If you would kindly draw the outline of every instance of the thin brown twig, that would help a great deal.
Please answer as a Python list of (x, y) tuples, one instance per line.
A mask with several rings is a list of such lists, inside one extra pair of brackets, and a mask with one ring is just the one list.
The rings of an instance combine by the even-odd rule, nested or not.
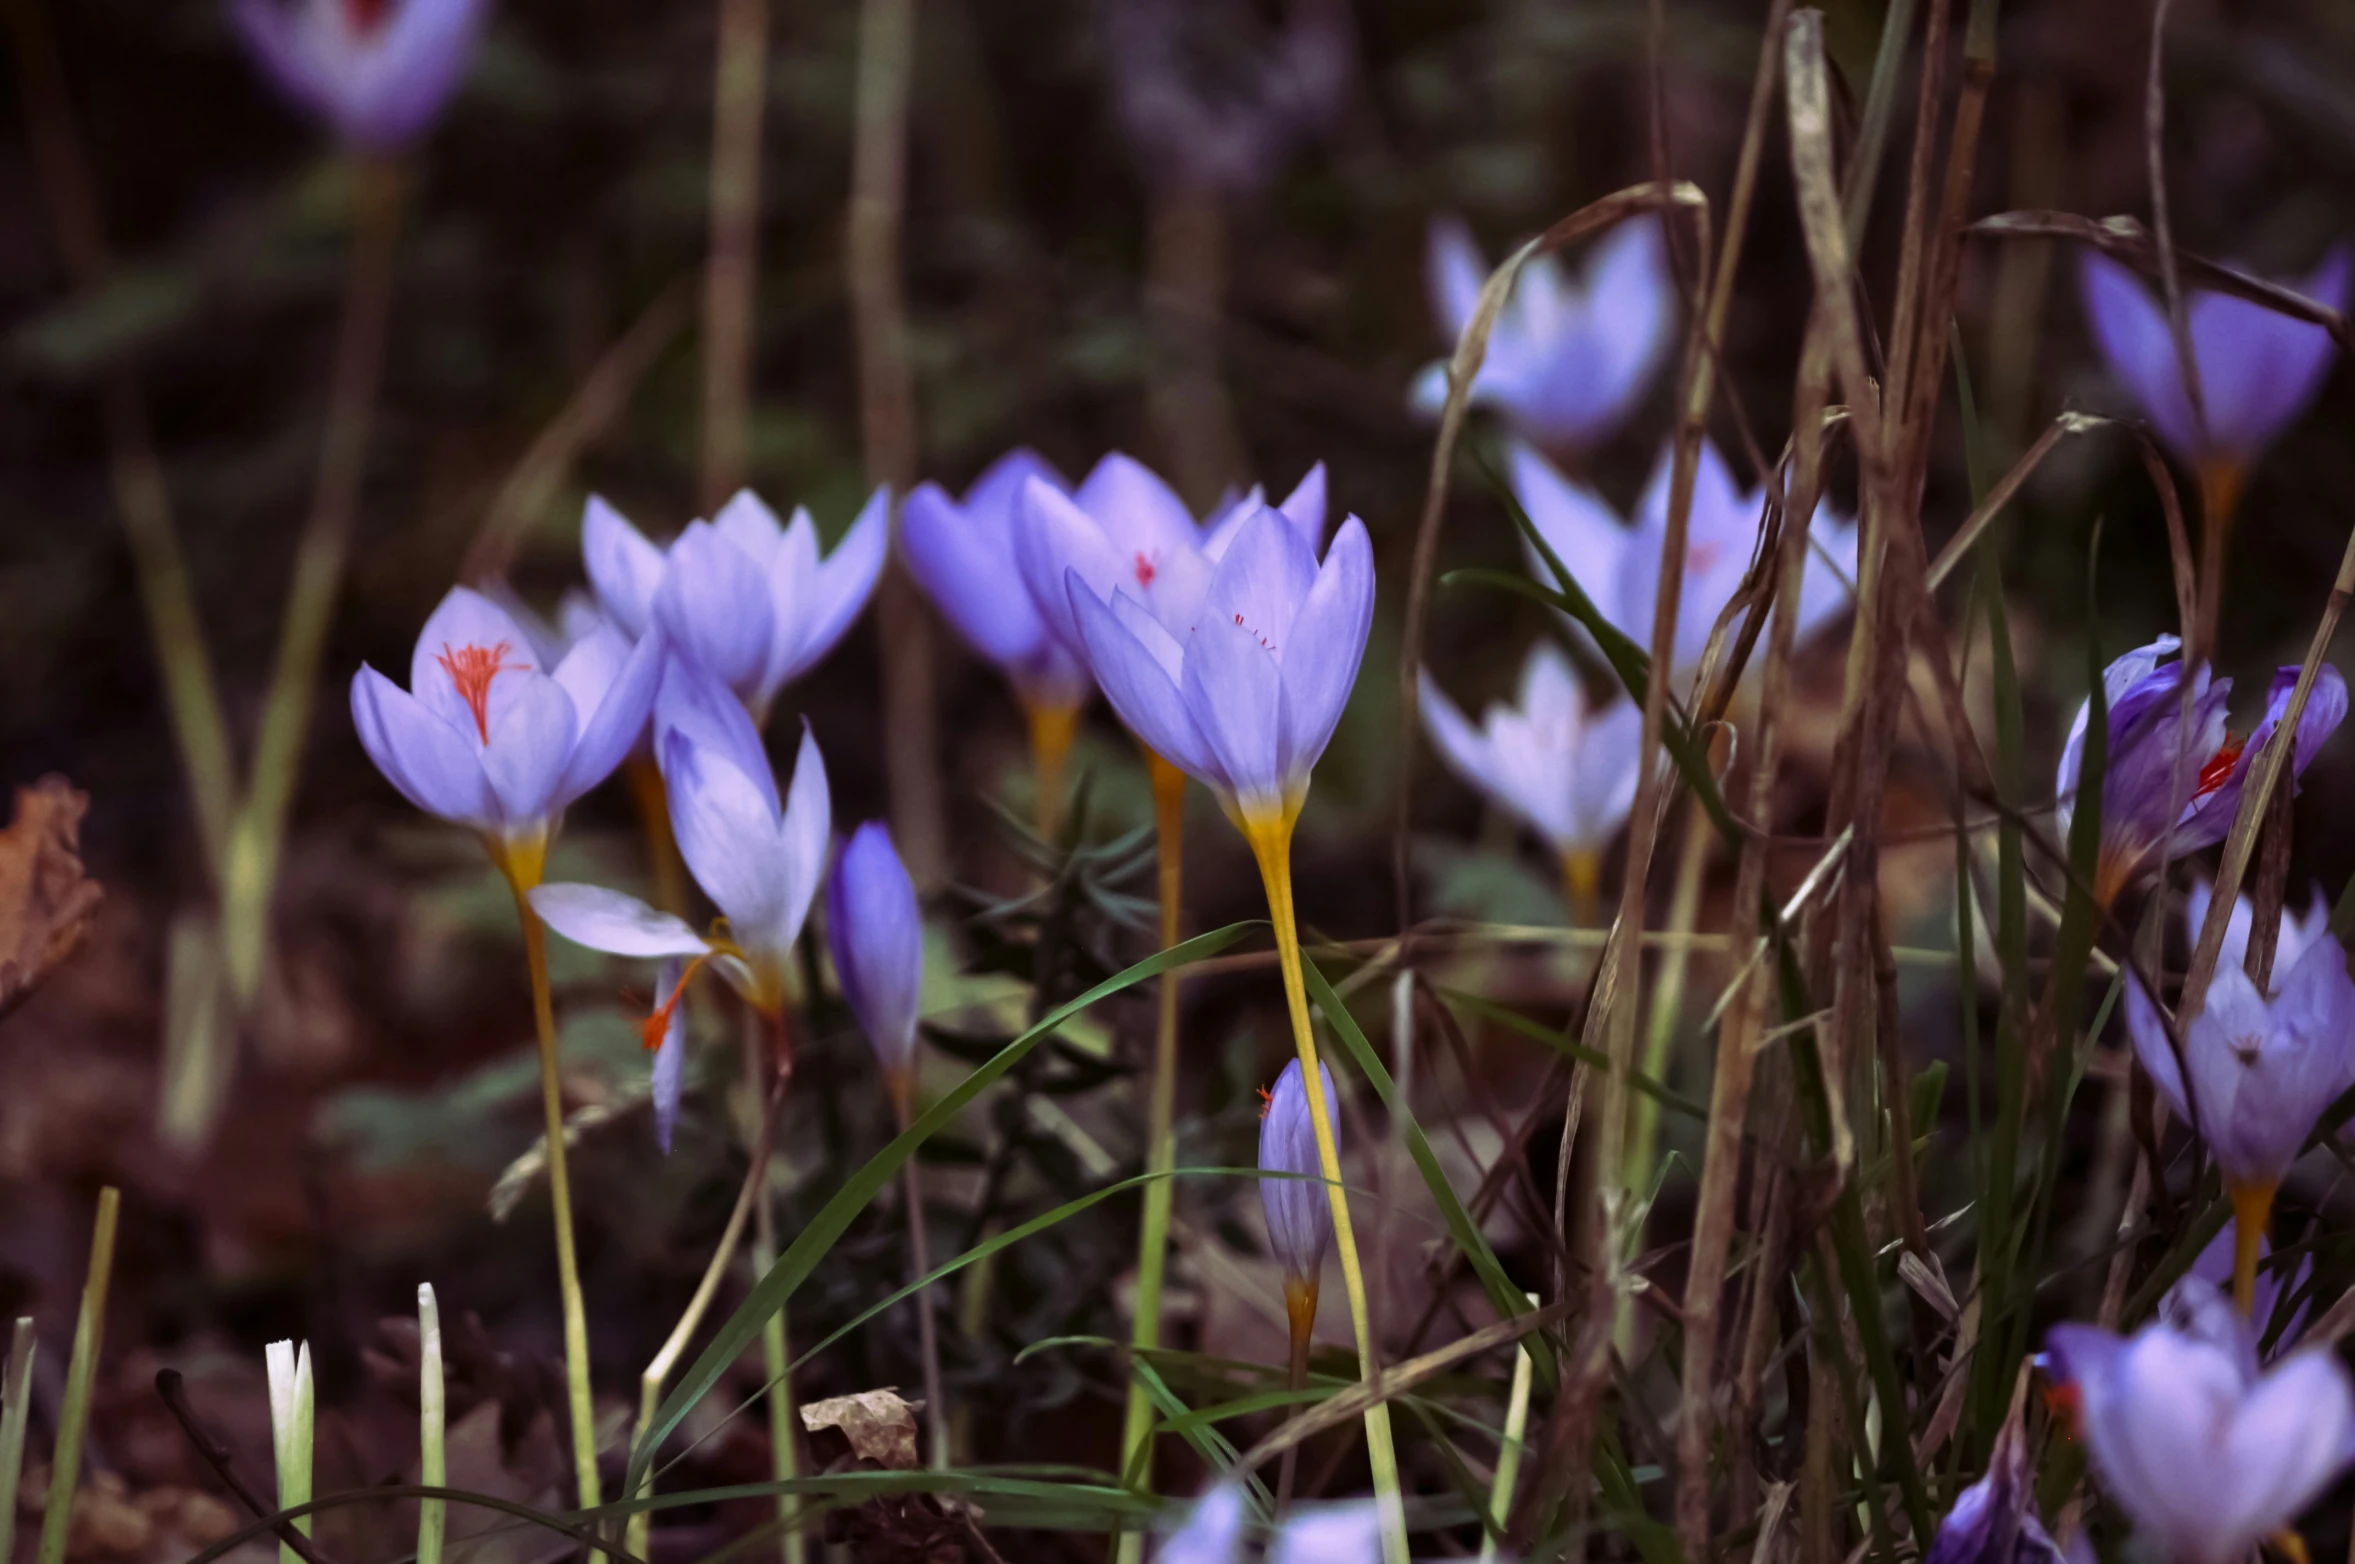
[[(177, 1369), (165, 1368), (157, 1372), (154, 1383), (160, 1399), (180, 1427), (191, 1448), (222, 1483), (256, 1518), (273, 1517), (276, 1507), (263, 1501), (235, 1470), (232, 1450), (203, 1423), (188, 1400), (183, 1376)], [(271, 1525), (272, 1534), (306, 1564), (329, 1564), (312, 1541), (299, 1530), (291, 1519), (276, 1519)]]

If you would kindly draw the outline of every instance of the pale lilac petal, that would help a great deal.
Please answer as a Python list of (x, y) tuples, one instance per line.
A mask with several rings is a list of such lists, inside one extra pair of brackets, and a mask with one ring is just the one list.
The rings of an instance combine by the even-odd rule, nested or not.
[(1217, 769), (1201, 779), (1228, 794), (1247, 815), (1273, 815), (1286, 803), (1291, 779), (1283, 769), (1282, 716), (1283, 694), (1281, 665), (1255, 628), (1215, 614), (1205, 614), (1185, 648), (1181, 693), (1185, 706)]
[(585, 570), (606, 615), (631, 639), (643, 638), (654, 623), (654, 597), (663, 579), (666, 555), (599, 496), (591, 495), (587, 502), (582, 521), (582, 551)]
[(402, 0), (372, 40), (360, 46), (339, 122), (346, 136), (356, 144), (379, 150), (394, 149), (421, 133), (438, 114), (468, 63), (485, 0)]
[(1034, 605), (1051, 632), (1072, 652), (1085, 654), (1086, 648), (1065, 577), (1075, 571), (1091, 596), (1107, 601), (1129, 568), (1129, 561), (1116, 549), (1095, 521), (1070, 498), (1041, 481), (1026, 483), (1015, 511), (1015, 556)]
[(705, 521), (692, 523), (671, 547), (665, 577), (655, 596), (655, 616), (679, 655), (727, 685), (741, 699), (750, 699), (759, 689), (774, 637), (774, 616), (765, 577), (752, 558)]
[(1010, 536), (1011, 519), (1024, 485), (1034, 477), (1059, 491), (1069, 493), (1069, 484), (1053, 464), (1028, 447), (1016, 447), (995, 460), (974, 479), (963, 495), (961, 505), (980, 519), (998, 535)]
[(1303, 1510), (1287, 1522), (1270, 1547), (1266, 1564), (1372, 1564), (1381, 1557), (1381, 1528), (1379, 1511), (1374, 1500), (1361, 1500)]
[(759, 570), (766, 571), (773, 561), (786, 531), (773, 510), (749, 488), (743, 488), (730, 498), (710, 521), (713, 529), (736, 545)]
[[(1333, 1234), (1333, 1221), (1303, 1075), (1297, 1058), (1287, 1065), (1270, 1093), (1261, 1120), (1257, 1166), (1262, 1173), (1290, 1174), (1298, 1177), (1262, 1178), (1258, 1185), (1272, 1253), (1285, 1270), (1288, 1281), (1307, 1282), (1317, 1279)], [(1326, 1124), (1332, 1129), (1336, 1153), (1341, 1142), (1333, 1116), (1338, 1098), (1330, 1070), (1320, 1062), (1319, 1073), (1326, 1106)]]
[(697, 748), (725, 760), (761, 792), (769, 817), (775, 818), (782, 806), (765, 746), (745, 709), (732, 693), (707, 673), (674, 656), (664, 657), (654, 709), (654, 752), (659, 764), (665, 752), (668, 733), (679, 731)]
[(1445, 695), (1426, 668), (1419, 671), (1418, 710), (1433, 746), (1452, 771), (1469, 787), (1550, 837), (1554, 834), (1531, 807), (1533, 802), (1508, 789), (1498, 767), (1487, 735), (1472, 726), (1452, 700)]
[(1323, 547), (1328, 510), (1328, 481), (1325, 463), (1318, 461), (1303, 477), (1288, 496), (1276, 508), (1293, 526), (1314, 553)]
[(1353, 515), (1345, 521), (1278, 651), (1283, 677), (1283, 740), (1281, 764), (1285, 777), (1302, 782), (1328, 744), (1352, 693), (1370, 629), (1375, 595), (1374, 566), (1364, 523)]
[(773, 951), (788, 951), (798, 938), (826, 867), (832, 829), (829, 781), (820, 749), (806, 721), (781, 822), (781, 920), (763, 936), (763, 942)]
[(807, 593), (789, 619), (781, 607), (779, 628), (791, 627), (792, 642), (773, 659), (763, 683), (763, 701), (821, 660), (844, 636), (872, 595), (889, 552), (891, 508), (889, 489), (877, 488), (832, 553), (820, 565)]
[(1163, 551), (1198, 547), (1198, 531), (1189, 509), (1165, 480), (1143, 464), (1116, 450), (1100, 460), (1074, 494), (1078, 507), (1093, 519), (1121, 554), (1151, 556)]
[(682, 856), (698, 884), (734, 926), (752, 936), (783, 923), (786, 880), (780, 831), (771, 796), (717, 751), (696, 745), (685, 730), (673, 729), (661, 736), (658, 748), (670, 806), (672, 828)]
[(410, 690), (428, 709), (452, 727), (475, 735), (482, 742), (483, 726), (452, 678), (448, 663), (470, 649), (497, 654), (499, 671), (488, 678), (486, 711), (487, 727), (495, 728), (521, 684), (523, 672), (531, 671), (530, 639), (505, 611), (478, 591), (462, 586), (450, 589), (419, 632), (412, 660)]
[(586, 948), (629, 957), (692, 956), (707, 950), (707, 941), (681, 919), (616, 890), (582, 883), (560, 882), (538, 886), (529, 895), (534, 909), (551, 930)]
[(664, 1156), (670, 1155), (683, 1088), (686, 1006), (671, 1002), (685, 975), (684, 963), (674, 957), (661, 967), (655, 999), (657, 1013), (667, 1012), (664, 1033), (651, 1068), (650, 1094), (653, 1106), (657, 1144)]
[[(1280, 662), (1288, 651), (1293, 620), (1320, 574), (1316, 555), (1281, 516), (1263, 507), (1244, 522), (1216, 569), (1196, 621), (1215, 620), (1250, 631)], [(1366, 583), (1370, 592), (1370, 564)]]
[(351, 700), (355, 727), (361, 744), (387, 780), (415, 806), (444, 820), (487, 830), (498, 822), (499, 810), (482, 767), (472, 735), (454, 729), (372, 667), (363, 665), (354, 677)]
[(555, 678), (571, 697), (580, 728), (558, 792), (559, 807), (571, 802), (607, 778), (645, 736), (667, 651), (659, 636), (648, 636), (632, 646), (610, 627), (600, 622), (556, 668)]
[(997, 514), (961, 506), (935, 485), (926, 483), (913, 490), (902, 503), (900, 552), (910, 574), (943, 617), (984, 659), (1009, 670), (1035, 657), (1048, 634), (1014, 560), (1010, 512)]
[[(1530, 446), (1515, 443), (1509, 456), (1512, 488), (1533, 527), (1606, 620), (1624, 633), (1632, 633), (1617, 594), (1623, 556), (1629, 545), (1629, 530), (1598, 495), (1566, 479)], [(1542, 556), (1525, 542), (1530, 572), (1540, 584), (1553, 589), (1558, 585)], [(1649, 626), (1650, 605), (1642, 606), (1643, 624)]]
[(2130, 974), (2125, 979), (2125, 1012), (2129, 1037), (2146, 1072), (2177, 1117), (2192, 1123), (2194, 1119), (2175, 1051), (2158, 1008), (2137, 977)]
[(904, 1083), (914, 1062), (923, 969), (922, 919), (913, 884), (881, 821), (861, 825), (845, 845), (828, 883), (828, 942), (842, 992), (890, 1080)]
[(1580, 734), (1578, 754), (1572, 772), (1571, 839), (1562, 845), (1598, 850), (1617, 832), (1632, 808), (1640, 774), (1642, 710), (1624, 696), (1593, 716)]
[(1450, 343), (1459, 338), (1475, 311), (1479, 293), (1490, 271), (1467, 226), (1452, 216), (1433, 219), (1428, 232), (1426, 265), (1434, 315)]
[(1214, 787), (1223, 785), (1223, 777), (1184, 700), (1176, 678), (1133, 629), (1096, 597), (1074, 571), (1068, 592), (1097, 682), (1119, 717), (1138, 741), (1173, 765)]
[(556, 680), (533, 672), (515, 682), (516, 694), (492, 727), (480, 764), (499, 800), (504, 819), (511, 824), (549, 819), (563, 807), (558, 795), (578, 732), (578, 720), (570, 698)]
[(1245, 1506), (1240, 1486), (1228, 1481), (1213, 1488), (1195, 1503), (1182, 1526), (1163, 1543), (1155, 1556), (1156, 1564), (1234, 1564), (1245, 1517)]
[(2312, 1350), (2292, 1354), (2259, 1381), (2241, 1403), (2232, 1420), (2220, 1465), (2242, 1485), (2237, 1495), (2247, 1547), (2291, 1522), (2317, 1499), (2347, 1466), (2350, 1437), (2355, 1435), (2355, 1411), (2345, 1370), (2328, 1351)]

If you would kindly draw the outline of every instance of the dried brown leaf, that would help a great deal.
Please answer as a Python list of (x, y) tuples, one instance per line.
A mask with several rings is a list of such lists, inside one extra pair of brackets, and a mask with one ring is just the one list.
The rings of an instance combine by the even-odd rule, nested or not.
[(913, 1471), (919, 1466), (915, 1406), (887, 1387), (826, 1399), (803, 1406), (799, 1411), (806, 1430), (814, 1433), (830, 1429), (839, 1431), (847, 1440), (854, 1455), (895, 1471)]
[(79, 851), (79, 825), (88, 808), (88, 798), (61, 777), (51, 776), (17, 792), (14, 820), (0, 835), (0, 1015), (5, 1015), (48, 978), (79, 945), (102, 898), (101, 887), (86, 875)]

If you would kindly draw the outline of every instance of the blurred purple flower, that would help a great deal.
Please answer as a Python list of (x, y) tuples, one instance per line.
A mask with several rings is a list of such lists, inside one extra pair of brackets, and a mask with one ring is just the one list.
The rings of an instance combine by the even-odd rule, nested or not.
[[(1312, 1301), (1333, 1231), (1330, 1199), (1322, 1175), (1303, 1071), (1296, 1059), (1287, 1064), (1263, 1106), (1257, 1163), (1262, 1172), (1299, 1176), (1261, 1179), (1259, 1189), (1272, 1250), (1284, 1269), (1288, 1297), (1295, 1288), (1306, 1288)], [(1328, 1067), (1318, 1066), (1328, 1119), (1338, 1152), (1340, 1132), (1332, 1114), (1337, 1092)]]
[(485, 0), (231, 0), (231, 14), (250, 51), (279, 88), (302, 108), (330, 124), (347, 143), (370, 152), (392, 151), (424, 131), (437, 115), (468, 64)]
[[(789, 795), (781, 800), (770, 764), (748, 716), (725, 688), (673, 658), (665, 668), (655, 719), (656, 753), (667, 786), (678, 847), (690, 872), (726, 920), (724, 933), (705, 936), (680, 919), (612, 889), (575, 883), (545, 885), (531, 893), (534, 907), (553, 930), (585, 947), (631, 957), (687, 956), (706, 961), (756, 1010), (775, 1015), (788, 993), (791, 954), (823, 874), (831, 825), (828, 783), (821, 753), (805, 724)], [(668, 1015), (660, 1008), (648, 1023), (647, 1046), (659, 1044)]]
[[(1213, 788), (1232, 817), (1244, 825), (1289, 818), (1306, 795), (1312, 767), (1329, 740), (1353, 686), (1371, 621), (1374, 591), (1371, 549), (1362, 521), (1345, 521), (1321, 566), (1296, 520), (1262, 505), (1241, 519), (1203, 587), (1159, 591), (1155, 580), (1117, 580), (1102, 597), (1083, 567), (1067, 570), (1068, 593), (1099, 685), (1131, 733), (1163, 759)], [(1188, 618), (1177, 617), (1186, 596), (1199, 592)], [(1026, 492), (1035, 501), (1053, 495), (1035, 483)]]
[[(1471, 403), (1495, 408), (1523, 435), (1544, 444), (1583, 451), (1614, 433), (1640, 401), (1672, 342), (1678, 306), (1660, 221), (1648, 216), (1621, 223), (1597, 242), (1580, 278), (1572, 280), (1558, 256), (1542, 255), (1525, 266), (1494, 325), (1470, 394)], [(1435, 314), (1452, 349), (1474, 313), (1489, 267), (1466, 226), (1451, 217), (1433, 220), (1428, 243), (1428, 279)], [(1419, 372), (1409, 397), (1417, 410), (1436, 417), (1446, 403), (1449, 359), (1443, 358)]]
[(2035, 1512), (2035, 1489), (2021, 1422), (2009, 1419), (1998, 1434), (1986, 1476), (1960, 1493), (1937, 1533), (1924, 1564), (2063, 1564), (2069, 1557), (2054, 1541)]
[(360, 741), (381, 772), (414, 805), (437, 817), (509, 840), (547, 833), (569, 803), (611, 774), (639, 736), (657, 687), (662, 651), (659, 638), (632, 645), (609, 627), (592, 631), (548, 674), (525, 660), (530, 641), (510, 617), (478, 592), (460, 586), (447, 594), (419, 634), (407, 691), (365, 664), (352, 680), (352, 712)]
[(1420, 705), (1428, 735), (1444, 759), (1465, 782), (1535, 830), (1558, 855), (1598, 854), (1620, 827), (1633, 801), (1639, 767), (1640, 710), (1623, 696), (1592, 712), (1571, 662), (1550, 642), (1534, 645), (1523, 668), (1516, 704), (1491, 703), (1476, 730), (1423, 670)]
[[(2181, 459), (2197, 468), (2250, 466), (2309, 404), (2328, 372), (2336, 351), (2325, 329), (2223, 293), (2195, 289), (2184, 294), (2185, 314), (2208, 420), (2204, 433), (2185, 393), (2163, 302), (2126, 268), (2091, 250), (2080, 258), (2080, 285), (2089, 323), (2105, 360), (2141, 407), (2160, 437)], [(2331, 308), (2346, 308), (2355, 256), (2343, 247), (2332, 251), (2313, 272), (2288, 286)]]
[[(1015, 515), (1015, 556), (1032, 602), (1050, 633), (1085, 667), (1088, 652), (1066, 577), (1075, 570), (1096, 597), (1108, 600), (1117, 589), (1137, 602), (1174, 638), (1189, 635), (1216, 568), (1243, 523), (1265, 505), (1259, 488), (1224, 505), (1198, 526), (1175, 490), (1143, 464), (1117, 451), (1102, 458), (1074, 494), (1066, 495), (1045, 482), (1023, 484)], [(1326, 475), (1319, 462), (1276, 509), (1313, 552), (1323, 544), (1326, 516)]]
[(725, 683), (762, 723), (779, 690), (829, 652), (862, 610), (878, 579), (889, 546), (890, 493), (877, 489), (831, 555), (821, 558), (815, 526), (806, 508), (797, 508), (788, 527), (749, 490), (741, 491), (709, 522), (693, 521), (666, 551), (656, 547), (602, 500), (591, 498), (583, 522), (583, 562), (608, 617), (632, 636), (663, 628), (677, 654)]
[[(2284, 906), (2279, 927), (2271, 971), (2277, 978), (2293, 968), (2309, 948), (2327, 937), (2331, 909), (2319, 885), (2312, 889), (2308, 911), (2302, 916)], [(2247, 945), (2254, 923), (2254, 909), (2246, 894), (2237, 895), (2219, 956), (2219, 966), (2246, 967)], [(2185, 924), (2188, 935), (2196, 940), (2208, 914), (2213, 889), (2205, 879), (2195, 881), (2185, 893)]]
[(2328, 938), (2306, 951), (2278, 985), (2278, 997), (2266, 1000), (2238, 964), (2219, 964), (2199, 1014), (2181, 1019), (2181, 1068), (2158, 1008), (2136, 977), (2127, 977), (2126, 1020), (2135, 1050), (2154, 1085), (2177, 1115), (2194, 1125), (2214, 1156), (2229, 1188), (2274, 1189), (2326, 1106), (2355, 1080), (2355, 982), (2347, 974), (2345, 951)]
[(1240, 1485), (1229, 1480), (1213, 1487), (1195, 1502), (1178, 1530), (1172, 1533), (1155, 1554), (1156, 1564), (1234, 1564), (1245, 1522), (1245, 1501)]
[[(1639, 502), (1633, 528), (1622, 523), (1603, 498), (1565, 477), (1532, 448), (1516, 443), (1511, 454), (1513, 489), (1529, 520), (1607, 621), (1642, 648), (1650, 649), (1661, 553), (1667, 534), (1674, 447), (1664, 448)], [(1718, 617), (1731, 602), (1754, 558), (1767, 503), (1763, 486), (1743, 491), (1712, 442), (1702, 441), (1687, 527), (1686, 566), (1676, 625), (1674, 678), (1682, 681), (1697, 671)], [(1810, 543), (1801, 583), (1798, 634), (1803, 641), (1847, 611), (1853, 599), (1857, 554), (1855, 520), (1819, 507), (1809, 527)], [(1541, 585), (1554, 586), (1553, 574), (1533, 545), (1526, 549), (1528, 568)]]
[(1250, 4), (1207, 0), (1108, 0), (1105, 11), (1106, 43), (1117, 114), (1149, 177), (1192, 188), (1239, 194), (1255, 190), (1274, 178), (1298, 146), (1321, 131), (1338, 112), (1349, 78), (1353, 40), (1346, 8), (1339, 0), (1295, 0), (1280, 34), (1271, 35)]
[(1049, 630), (1032, 600), (1016, 557), (1015, 514), (1026, 482), (1036, 480), (1059, 492), (1069, 492), (1060, 475), (1033, 451), (1016, 448), (987, 467), (958, 501), (930, 482), (913, 489), (903, 504), (900, 552), (911, 573), (941, 613), (978, 653), (1003, 670), (1026, 705), (1048, 708), (1077, 707), (1093, 688), (1079, 655)]
[[(2228, 1228), (2220, 1230), (2160, 1302), (2157, 1314), (2191, 1335), (2214, 1334), (2220, 1321), (2229, 1321), (2234, 1330), (2247, 1332), (2253, 1352), (2255, 1339), (2270, 1329), (2283, 1298), (2296, 1296), (2313, 1273), (2313, 1254), (2304, 1255), (2286, 1276), (2280, 1268), (2260, 1265), (2253, 1290), (2253, 1306), (2246, 1321), (2221, 1291), (2231, 1283), (2235, 1260), (2233, 1232)], [(2313, 1301), (2309, 1296), (2281, 1326), (2279, 1341), (2285, 1347), (2295, 1342), (2311, 1312)], [(2270, 1239), (2261, 1238), (2258, 1248), (2260, 1263), (2272, 1254)]]
[(2150, 1545), (2174, 1564), (2239, 1564), (2259, 1543), (2290, 1525), (2355, 1457), (2355, 1405), (2344, 1370), (2326, 1350), (2298, 1351), (2261, 1372), (2244, 1341), (2227, 1343), (2159, 1321), (2124, 1339), (2092, 1325), (2062, 1325), (2047, 1336), (2048, 1360), (2057, 1380), (2076, 1388), (2081, 1429), (2095, 1472)]
[(1383, 1557), (1380, 1519), (1376, 1503), (1369, 1499), (1304, 1508), (1287, 1521), (1271, 1542), (1265, 1564), (1377, 1564)]
[(842, 993), (879, 1059), (894, 1103), (905, 1119), (912, 1091), (923, 972), (923, 926), (915, 888), (883, 822), (871, 821), (860, 826), (843, 847), (828, 886), (828, 942)]
[[(2170, 859), (2221, 841), (2228, 834), (2250, 772), (2285, 712), (2299, 668), (2282, 667), (2272, 683), (2265, 717), (2246, 743), (2228, 733), (2225, 716), (2232, 680), (2212, 680), (2205, 665), (2192, 670), (2188, 723), (2185, 719), (2178, 637), (2164, 636), (2113, 661), (2104, 672), (2108, 741), (2096, 893), (2105, 905), (2163, 854)], [(2347, 691), (2343, 676), (2327, 663), (2319, 669), (2293, 748), (2293, 784), (2347, 713)], [(2056, 773), (2056, 827), (2065, 841), (2071, 820), (2091, 702), (2078, 711)], [(2169, 827), (2170, 803), (2176, 804), (2171, 834)]]

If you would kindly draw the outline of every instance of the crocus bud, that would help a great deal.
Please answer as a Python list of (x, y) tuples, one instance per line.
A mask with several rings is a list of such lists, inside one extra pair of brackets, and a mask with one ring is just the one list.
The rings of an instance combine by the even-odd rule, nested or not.
[(661, 1036), (652, 1065), (651, 1092), (658, 1145), (663, 1154), (669, 1155), (682, 1093), (685, 1050), (685, 1007), (677, 1003), (678, 990), (685, 978), (685, 958), (674, 954), (665, 959), (660, 970), (654, 1012), (661, 1022)]
[(2021, 1424), (2016, 1413), (1999, 1432), (1986, 1476), (1960, 1493), (1934, 1539), (1925, 1564), (2064, 1564), (2065, 1556), (2036, 1515), (2034, 1485)]
[(905, 1117), (912, 1089), (923, 963), (922, 924), (915, 889), (884, 824), (872, 820), (860, 826), (843, 847), (827, 887), (828, 941), (842, 993), (877, 1055), (896, 1106)]
[(417, 137), (438, 114), (468, 62), (484, 4), (478, 0), (233, 0), (232, 15), (251, 52), (283, 92), (307, 111), (332, 125), (348, 143), (373, 152), (389, 151)]
[[(1259, 1166), (1263, 1173), (1302, 1175), (1288, 1178), (1263, 1178), (1259, 1185), (1272, 1251), (1285, 1269), (1288, 1301), (1297, 1289), (1306, 1289), (1311, 1301), (1333, 1231), (1329, 1197), (1324, 1184), (1303, 1074), (1296, 1059), (1288, 1064), (1268, 1097), (1261, 1124)], [(1331, 1117), (1336, 1091), (1329, 1069), (1318, 1064), (1329, 1125), (1333, 1126), (1336, 1154), (1340, 1145), (1337, 1125)]]

